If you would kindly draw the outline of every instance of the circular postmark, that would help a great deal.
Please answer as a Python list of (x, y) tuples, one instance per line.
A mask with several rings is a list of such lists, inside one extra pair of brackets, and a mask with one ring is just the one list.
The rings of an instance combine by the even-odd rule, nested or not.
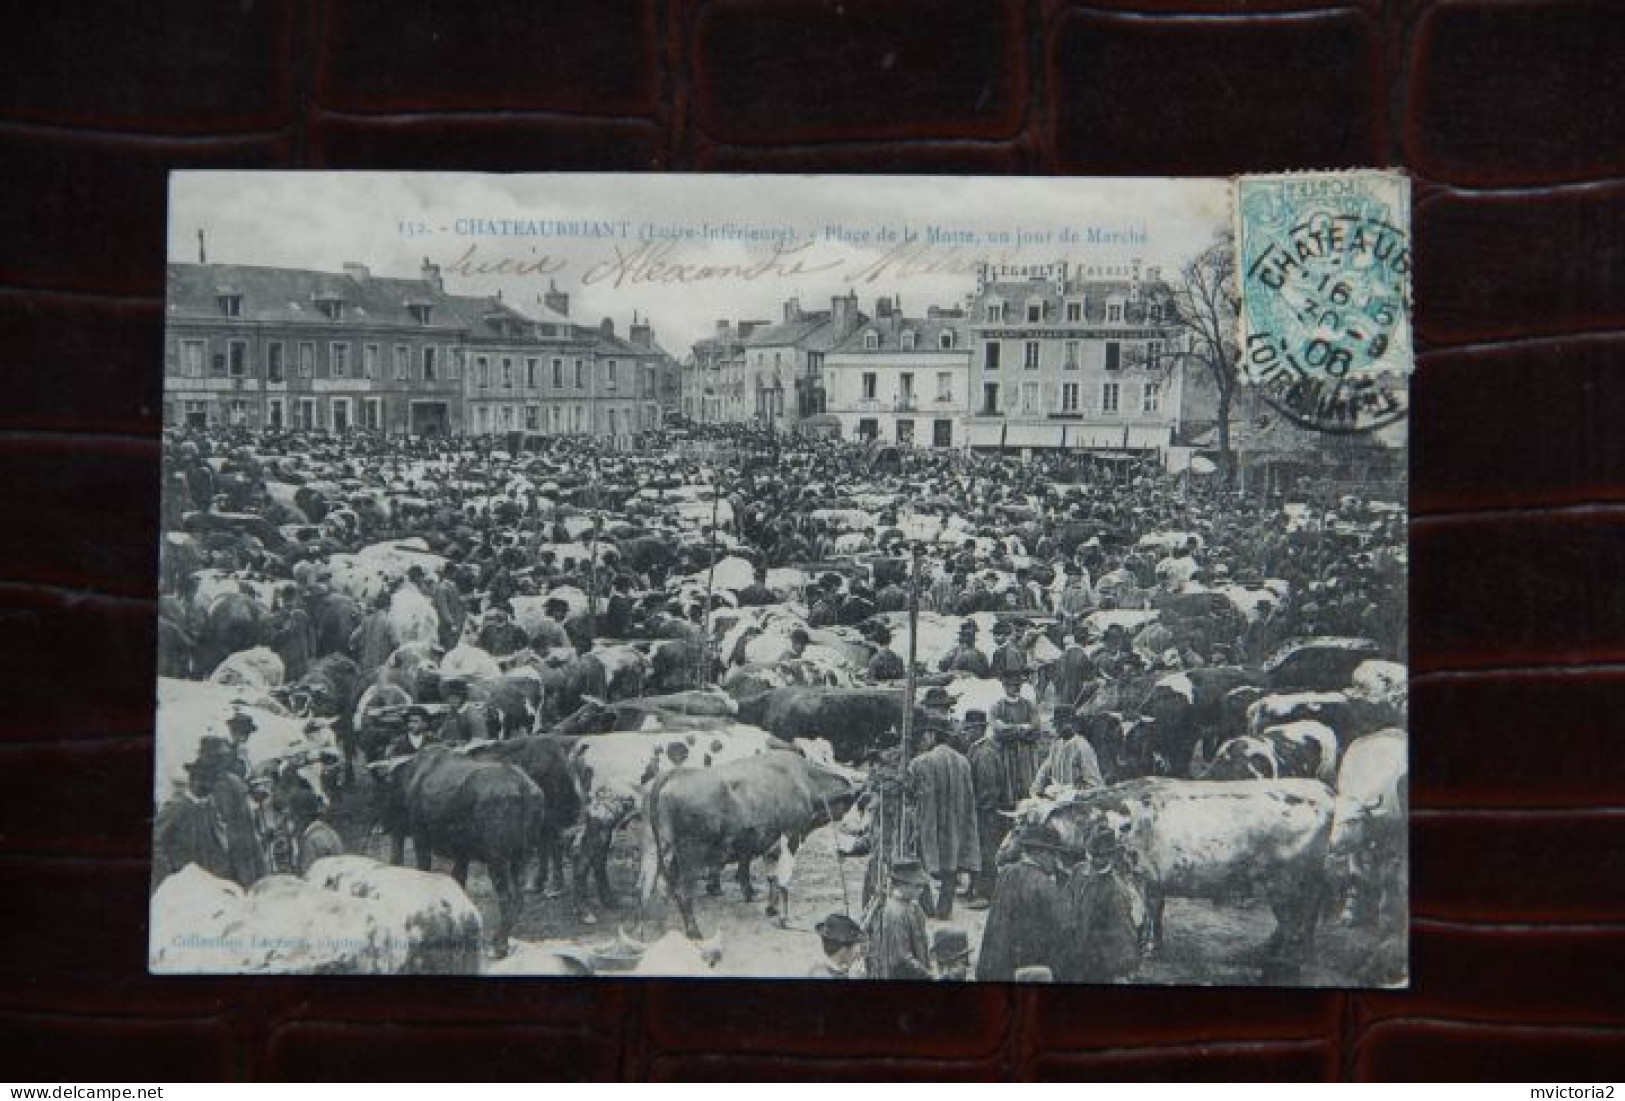
[(1276, 409), (1299, 426), (1334, 433), (1370, 432), (1407, 416), (1411, 349), (1409, 321), (1411, 252), (1408, 231), (1408, 193), (1402, 178), (1378, 174), (1334, 174), (1241, 180), (1238, 210), (1242, 376)]

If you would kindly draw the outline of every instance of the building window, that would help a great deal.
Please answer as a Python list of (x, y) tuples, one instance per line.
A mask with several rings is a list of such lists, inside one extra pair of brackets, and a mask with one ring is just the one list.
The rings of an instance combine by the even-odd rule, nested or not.
[(1105, 346), (1105, 371), (1118, 371), (1121, 367), (1121, 344), (1116, 341), (1108, 341)]
[(363, 377), (368, 380), (375, 380), (378, 376), (380, 353), (380, 346), (376, 344), (365, 344), (363, 348), (363, 358), (362, 369)]
[(899, 445), (911, 446), (914, 438), (914, 421), (910, 419), (898, 420), (896, 426), (896, 440)]
[(865, 334), (864, 340), (865, 348), (871, 350), (877, 349), (880, 344), (879, 333), (870, 331)]
[(1080, 342), (1076, 340), (1067, 340), (1064, 345), (1064, 369), (1071, 370), (1078, 370), (1080, 365)]
[(990, 302), (986, 305), (985, 312), (985, 317), (986, 321), (1000, 323), (1004, 322), (1005, 318), (1005, 305), (1001, 302)]
[(242, 296), (238, 294), (223, 294), (218, 296), (217, 301), (223, 316), (235, 318), (241, 317), (242, 309)]
[(501, 378), (503, 388), (512, 388), (514, 383), (513, 360), (509, 357), (503, 357), (501, 363)]
[(463, 375), (464, 358), (465, 354), (464, 349), (460, 347), (454, 347), (451, 351), (449, 379), (455, 381), (460, 381)]
[(212, 377), (224, 378), (227, 374), (227, 357), (225, 352), (213, 352), (211, 358), (210, 373)]
[(1153, 323), (1160, 323), (1163, 319), (1163, 306), (1159, 303), (1153, 303), (1149, 308), (1149, 320)]
[(267, 376), (269, 381), (273, 383), (281, 383), (285, 381), (284, 347), (281, 341), (267, 343), (266, 347), (267, 365)]
[(1000, 387), (998, 383), (984, 383), (984, 398), (981, 415), (996, 415), (999, 411), (999, 396)]
[(424, 345), (422, 353), (422, 377), (425, 382), (436, 382), (438, 373), (438, 348), (433, 345)]
[(536, 357), (526, 357), (526, 387), (533, 389), (540, 385), (540, 360)]
[(482, 434), (490, 433), (491, 423), (491, 407), (484, 405), (478, 407), (477, 413), (478, 431)]
[(514, 411), (512, 406), (502, 406), (500, 410), (502, 427), (505, 429), (511, 429), (513, 425), (513, 417)]
[(613, 391), (618, 389), (618, 366), (616, 360), (607, 360), (606, 365), (605, 382), (607, 390)]
[(1117, 413), (1119, 409), (1120, 384), (1116, 382), (1107, 382), (1102, 384), (1101, 413)]
[(315, 345), (311, 342), (301, 342), (298, 349), (299, 361), (299, 375), (303, 378), (310, 378), (314, 377), (315, 353)]
[(955, 343), (955, 335), (953, 330), (944, 330), (939, 335), (939, 349), (948, 350), (953, 348)]
[(1082, 321), (1082, 303), (1076, 301), (1066, 302), (1066, 321), (1069, 323), (1077, 323)]
[(557, 390), (563, 388), (563, 362), (562, 358), (556, 357), (552, 361), (552, 382), (553, 388)]
[(997, 342), (989, 342), (984, 345), (984, 371), (997, 371), (1000, 367), (1000, 359), (1001, 345)]
[(232, 399), (228, 407), (228, 423), (234, 427), (242, 427), (247, 425), (249, 418), (248, 403), (242, 399)]
[(877, 391), (877, 374), (873, 372), (864, 372), (861, 379), (863, 400), (870, 401), (875, 400)]
[(526, 417), (525, 426), (527, 431), (535, 432), (540, 430), (540, 407), (536, 405), (530, 405), (526, 407)]
[[(584, 363), (582, 359), (578, 358), (574, 362), (574, 387), (579, 390), (585, 388), (585, 382)], [(579, 417), (579, 406), (577, 412)], [(579, 422), (576, 427), (579, 429)]]
[(1123, 307), (1121, 303), (1112, 303), (1108, 305), (1107, 314), (1107, 321), (1113, 323), (1121, 322), (1123, 317)]
[(1024, 369), (1029, 370), (1037, 370), (1039, 366), (1039, 359), (1040, 345), (1038, 341), (1026, 341), (1024, 347)]
[(267, 427), (274, 431), (281, 431), (284, 427), (285, 416), (283, 399), (278, 398), (269, 400), (267, 410)]
[(367, 398), (363, 400), (362, 413), (362, 427), (367, 430), (378, 431), (382, 429), (382, 398)]
[(330, 346), (330, 357), (331, 377), (335, 379), (346, 379), (349, 375), (349, 358), (350, 346), (346, 343), (335, 343)]
[(184, 377), (199, 378), (203, 376), (203, 367), (205, 342), (196, 340), (181, 341), (181, 373)]
[(1142, 414), (1157, 414), (1160, 409), (1160, 383), (1156, 381), (1148, 381), (1144, 383), (1142, 398)]
[(490, 386), (490, 364), (487, 356), (478, 356), (475, 361), (476, 367), (476, 381), (478, 388), (487, 390)]
[(429, 323), (432, 307), (427, 304), (411, 304), (408, 308), (411, 315), (416, 322), (421, 325), (426, 325)]
[(342, 301), (337, 299), (325, 299), (317, 299), (316, 304), (320, 312), (328, 319), (336, 321), (341, 319), (343, 307)]
[(914, 398), (914, 374), (910, 372), (902, 372), (899, 378), (899, 396), (901, 401), (906, 404), (911, 404)]
[(904, 330), (901, 336), (901, 348), (904, 350), (914, 350), (916, 346), (917, 334), (912, 330)]
[(1149, 341), (1146, 346), (1146, 362), (1148, 367), (1153, 368), (1159, 367), (1162, 355), (1163, 342), (1159, 341)]
[(1041, 321), (1043, 309), (1042, 303), (1028, 303), (1027, 308), (1027, 321), (1030, 323), (1037, 323)]
[(299, 399), (297, 407), (296, 427), (302, 430), (311, 430), (317, 427), (316, 404), (315, 399)]
[(858, 438), (865, 441), (872, 441), (878, 438), (878, 420), (874, 418), (861, 418), (858, 423)]
[(952, 446), (952, 419), (935, 419), (933, 423), (933, 432), (932, 447), (947, 448)]
[(1080, 385), (1074, 382), (1062, 383), (1061, 390), (1061, 410), (1065, 413), (1073, 413), (1078, 412)]
[(1023, 382), (1021, 392), (1022, 412), (1030, 414), (1042, 412), (1041, 397), (1041, 384), (1037, 382)]
[(185, 426), (191, 428), (207, 428), (207, 403), (202, 400), (187, 400), (183, 402)]
[(938, 371), (936, 377), (937, 381), (936, 400), (940, 402), (951, 401), (953, 394), (953, 373), (948, 371)]
[(405, 381), (409, 379), (409, 347), (405, 345), (396, 345), (394, 351), (394, 358), (395, 362), (394, 377), (396, 381)]

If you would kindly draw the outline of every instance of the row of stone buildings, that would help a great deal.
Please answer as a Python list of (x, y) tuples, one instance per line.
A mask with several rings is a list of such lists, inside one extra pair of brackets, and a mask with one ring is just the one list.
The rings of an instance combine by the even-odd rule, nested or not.
[(1135, 263), (1081, 268), (1060, 263), (977, 269), (975, 287), (959, 305), (910, 314), (898, 298), (880, 297), (866, 314), (853, 294), (833, 299), (828, 310), (808, 311), (792, 298), (779, 321), (718, 321), (713, 335), (697, 343), (683, 368), (682, 413), (696, 421), (753, 422), (777, 429), (836, 431), (846, 437), (932, 447), (1082, 448), (1121, 451), (1162, 451), (1175, 443), (1181, 425), (1184, 371), (1177, 353), (1184, 339), (1161, 271)]
[(448, 293), (439, 269), (426, 260), (416, 279), (380, 277), (361, 264), (345, 264), (342, 272), (206, 263), (172, 263), (168, 269), (164, 416), (166, 425), (315, 429), (341, 433), (363, 429), (393, 434), (589, 434), (625, 440), (660, 426), (679, 401), (678, 365), (636, 316), (623, 336), (608, 317), (594, 328), (570, 320), (568, 295), (553, 288), (521, 308), (500, 299)]

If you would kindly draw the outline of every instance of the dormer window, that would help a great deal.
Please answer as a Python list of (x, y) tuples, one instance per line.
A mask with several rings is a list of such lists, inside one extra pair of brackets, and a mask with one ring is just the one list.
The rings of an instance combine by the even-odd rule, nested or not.
[(1066, 321), (1069, 323), (1080, 323), (1083, 319), (1083, 303), (1080, 301), (1070, 301), (1066, 303)]
[(901, 348), (905, 350), (913, 350), (916, 346), (916, 333), (912, 330), (904, 330), (901, 336)]
[(422, 303), (413, 303), (408, 305), (408, 310), (414, 321), (421, 325), (427, 325), (430, 320), (432, 306)]
[(878, 349), (880, 342), (879, 334), (873, 331), (871, 331), (865, 334), (865, 348), (871, 350)]
[(953, 349), (955, 342), (955, 338), (953, 330), (944, 330), (939, 337), (939, 348), (944, 350)]
[(1030, 323), (1037, 323), (1042, 321), (1043, 306), (1041, 302), (1029, 302), (1027, 305), (1027, 321)]
[(242, 302), (242, 296), (238, 293), (222, 293), (217, 296), (217, 303), (223, 316), (236, 318), (241, 316)]
[(1121, 302), (1111, 302), (1107, 308), (1107, 321), (1111, 323), (1120, 323), (1123, 319), (1123, 306)]
[(328, 319), (335, 321), (341, 319), (343, 311), (343, 301), (335, 298), (317, 298), (315, 303), (320, 313)]

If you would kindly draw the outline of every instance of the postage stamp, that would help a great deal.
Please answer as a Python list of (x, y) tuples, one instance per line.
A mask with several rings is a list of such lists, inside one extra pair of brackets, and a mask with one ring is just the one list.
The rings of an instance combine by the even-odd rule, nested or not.
[(1407, 415), (1404, 381), (1411, 371), (1409, 185), (1403, 174), (1363, 171), (1243, 177), (1237, 181), (1235, 202), (1240, 300), (1238, 337), (1244, 375), (1277, 410), (1301, 426), (1331, 432), (1366, 432), (1391, 424)]

